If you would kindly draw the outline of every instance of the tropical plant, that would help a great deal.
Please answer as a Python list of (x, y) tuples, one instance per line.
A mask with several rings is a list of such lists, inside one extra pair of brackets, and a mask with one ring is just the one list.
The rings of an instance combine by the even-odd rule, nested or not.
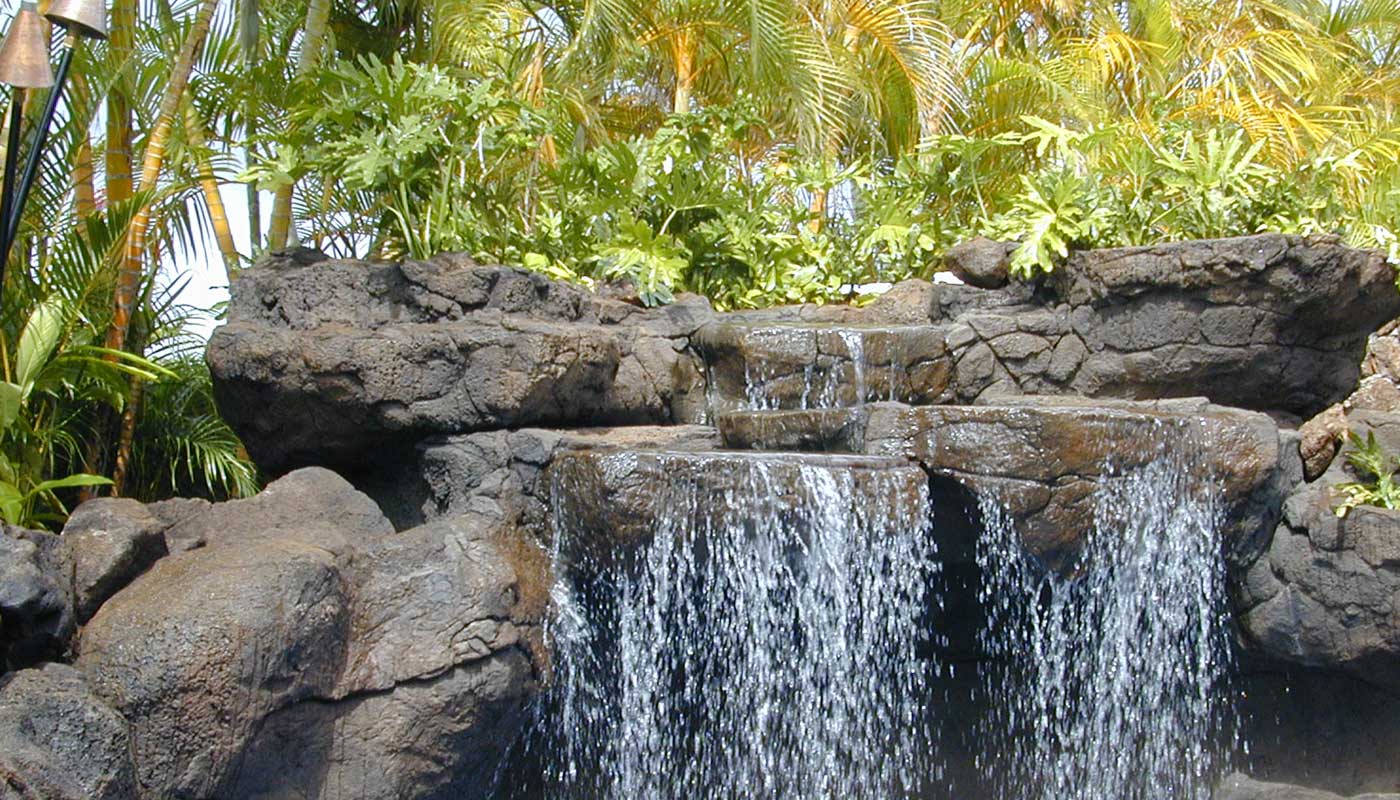
[(1386, 450), (1376, 441), (1374, 432), (1368, 431), (1365, 440), (1353, 431), (1348, 433), (1347, 439), (1351, 449), (1346, 454), (1347, 463), (1360, 473), (1362, 480), (1338, 484), (1336, 488), (1345, 498), (1334, 509), (1337, 517), (1343, 517), (1356, 507), (1367, 505), (1400, 510), (1400, 485), (1395, 480), (1396, 471), (1400, 469), (1400, 460)]

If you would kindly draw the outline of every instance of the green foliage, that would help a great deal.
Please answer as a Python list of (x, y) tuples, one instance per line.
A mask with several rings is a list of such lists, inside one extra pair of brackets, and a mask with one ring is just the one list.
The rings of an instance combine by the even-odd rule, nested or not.
[(1348, 432), (1348, 441), (1353, 449), (1346, 455), (1348, 463), (1360, 473), (1364, 480), (1339, 484), (1336, 488), (1344, 495), (1344, 500), (1334, 509), (1337, 517), (1344, 517), (1351, 509), (1364, 505), (1376, 506), (1390, 509), (1400, 509), (1400, 484), (1395, 483), (1395, 475), (1400, 466), (1400, 459), (1387, 452), (1377, 443), (1373, 432), (1369, 432), (1364, 440), (1354, 432)]

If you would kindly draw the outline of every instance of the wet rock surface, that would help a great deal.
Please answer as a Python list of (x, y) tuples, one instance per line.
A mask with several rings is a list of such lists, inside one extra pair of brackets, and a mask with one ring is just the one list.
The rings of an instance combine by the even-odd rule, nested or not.
[(1030, 398), (996, 405), (911, 407), (900, 404), (873, 404), (862, 408), (817, 411), (735, 413), (720, 418), (720, 429), (727, 447), (767, 450), (812, 449), (907, 457), (921, 464), (934, 475), (951, 480), (975, 493), (996, 499), (1015, 518), (1026, 547), (1058, 570), (1071, 565), (1081, 537), (1092, 527), (1092, 495), (1103, 481), (1176, 451), (1219, 481), (1225, 503), (1230, 549), (1237, 559), (1251, 561), (1268, 541), (1282, 497), (1301, 479), (1301, 469), (1273, 422), (1265, 415), (1212, 405), (1200, 400), (1141, 402), (1086, 401), (1069, 398)]
[[(1287, 784), (1260, 782), (1237, 773), (1227, 777), (1217, 789), (1214, 795), (1214, 800), (1348, 800), (1345, 796), (1325, 791)], [(1366, 793), (1348, 796), (1353, 800), (1400, 800), (1400, 794)]]

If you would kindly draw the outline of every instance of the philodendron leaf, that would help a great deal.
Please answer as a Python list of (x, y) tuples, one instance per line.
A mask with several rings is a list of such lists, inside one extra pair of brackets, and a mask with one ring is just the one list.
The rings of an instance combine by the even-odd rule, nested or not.
[(23, 402), (23, 393), (21, 387), (15, 384), (0, 380), (0, 430), (7, 428), (18, 418)]
[(63, 333), (64, 320), (63, 307), (60, 301), (51, 298), (39, 304), (31, 314), (19, 338), (16, 357), (15, 379), (21, 393), (21, 399), (26, 396), (41, 372), (50, 359)]

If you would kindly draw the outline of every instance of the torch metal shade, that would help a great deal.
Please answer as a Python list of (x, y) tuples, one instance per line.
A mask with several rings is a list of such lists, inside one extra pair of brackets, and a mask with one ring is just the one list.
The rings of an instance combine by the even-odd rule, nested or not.
[(31, 3), (25, 3), (17, 13), (0, 47), (0, 81), (14, 87), (29, 89), (45, 88), (51, 86), (54, 80), (49, 60), (49, 34), (46, 25)]
[(90, 38), (107, 39), (107, 10), (105, 0), (53, 0), (45, 16), (56, 24), (62, 25), (79, 34)]

